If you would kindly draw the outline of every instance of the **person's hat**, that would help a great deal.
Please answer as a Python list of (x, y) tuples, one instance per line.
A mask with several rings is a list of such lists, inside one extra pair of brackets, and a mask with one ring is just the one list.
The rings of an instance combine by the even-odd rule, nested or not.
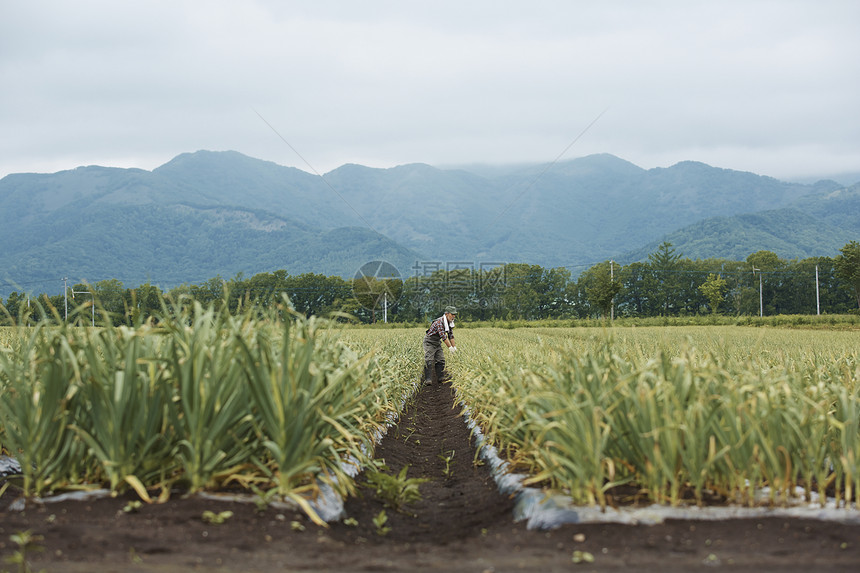
[(457, 311), (456, 307), (452, 306), (447, 306), (444, 311), (445, 313), (449, 313), (455, 315), (457, 315)]

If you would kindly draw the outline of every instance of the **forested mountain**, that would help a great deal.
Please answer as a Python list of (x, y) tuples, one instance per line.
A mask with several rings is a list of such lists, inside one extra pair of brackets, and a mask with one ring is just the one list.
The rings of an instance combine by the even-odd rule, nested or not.
[[(67, 275), (72, 282), (94, 282), (115, 277), (131, 287), (150, 281), (166, 287), (204, 281), (217, 275), (228, 278), (239, 273), (251, 274), (283, 268), (292, 273), (313, 272), (333, 275), (353, 273), (365, 262), (382, 258), (406, 269), (419, 256), (379, 233), (360, 227), (323, 227), (251, 206), (286, 199), (256, 191), (243, 198), (236, 185), (232, 194), (221, 184), (188, 185), (180, 178), (173, 180), (156, 172), (88, 167), (50, 175), (13, 175), (0, 180), (0, 293), (16, 290), (53, 291), (61, 278)], [(315, 178), (294, 169), (297, 180)]]
[(179, 156), (154, 171), (86, 166), (53, 174), (15, 174), (0, 179), (0, 290), (46, 290), (44, 281), (118, 279), (129, 285), (150, 281), (163, 286), (282, 269), (295, 274), (307, 272), (352, 276), (363, 263), (377, 259), (388, 260), (407, 277), (416, 262), (441, 265), (522, 262), (548, 267), (567, 266), (576, 274), (594, 262), (623, 256), (643, 258), (661, 241), (669, 240), (686, 256), (742, 258), (764, 248), (786, 258), (835, 254), (842, 245), (860, 235), (860, 191), (827, 180), (808, 186), (691, 162), (647, 170), (610, 155), (596, 155), (548, 165), (489, 170), (439, 169), (421, 163), (382, 169), (347, 164), (321, 177), (233, 152), (200, 151)]
[(842, 228), (829, 226), (820, 219), (795, 209), (781, 209), (751, 214), (710, 218), (693, 224), (667, 235), (661, 240), (652, 242), (639, 249), (618, 258), (621, 263), (644, 260), (655, 251), (661, 242), (666, 241), (675, 246), (679, 252), (692, 259), (721, 258), (732, 260), (744, 260), (751, 252), (750, 247), (755, 244), (758, 250), (771, 251), (786, 259), (801, 259), (815, 256), (836, 255), (833, 245), (843, 245), (857, 237), (857, 233), (852, 233)]
[(679, 252), (692, 259), (721, 258), (741, 261), (752, 252), (751, 247), (755, 245), (757, 250), (769, 250), (786, 259), (801, 259), (821, 255), (834, 256), (834, 245), (841, 246), (860, 237), (860, 183), (851, 187), (828, 193), (805, 196), (792, 203), (793, 207), (732, 216), (708, 218), (668, 234), (660, 239), (619, 257), (620, 262), (643, 261), (664, 241), (672, 243)]

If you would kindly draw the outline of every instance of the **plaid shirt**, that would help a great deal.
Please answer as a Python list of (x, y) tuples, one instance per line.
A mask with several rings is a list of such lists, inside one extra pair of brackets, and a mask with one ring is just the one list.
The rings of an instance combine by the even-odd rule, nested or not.
[(450, 337), (452, 339), (454, 338), (453, 333), (453, 324), (449, 322), (449, 331), (445, 331), (443, 317), (437, 318), (439, 319), (434, 320), (427, 332), (427, 336), (431, 336), (435, 335), (440, 337), (441, 340), (446, 340)]

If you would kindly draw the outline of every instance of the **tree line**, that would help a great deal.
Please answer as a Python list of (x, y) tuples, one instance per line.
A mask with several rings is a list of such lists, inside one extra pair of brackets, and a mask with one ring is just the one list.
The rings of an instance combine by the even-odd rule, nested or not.
[(719, 259), (690, 260), (665, 241), (646, 261), (622, 265), (612, 260), (597, 263), (575, 278), (563, 267), (547, 269), (536, 265), (513, 263), (487, 268), (440, 269), (403, 279), (359, 276), (352, 280), (312, 273), (290, 275), (284, 270), (223, 279), (219, 275), (199, 284), (184, 284), (164, 292), (157, 286), (149, 283), (128, 289), (117, 279), (73, 285), (63, 294), (50, 296), (13, 292), (0, 305), (0, 321), (8, 325), (41, 320), (73, 320), (86, 324), (132, 324), (163, 311), (164, 301), (196, 301), (204, 305), (227, 305), (233, 310), (253, 305), (267, 307), (281, 303), (285, 294), (296, 311), (309, 315), (330, 315), (362, 322), (424, 322), (449, 305), (458, 306), (462, 320), (528, 320), (566, 318), (685, 316), (708, 314), (743, 315), (812, 314), (842, 314), (860, 309), (860, 243), (853, 241), (841, 248), (839, 256), (786, 260), (769, 251), (757, 251), (742, 261)]

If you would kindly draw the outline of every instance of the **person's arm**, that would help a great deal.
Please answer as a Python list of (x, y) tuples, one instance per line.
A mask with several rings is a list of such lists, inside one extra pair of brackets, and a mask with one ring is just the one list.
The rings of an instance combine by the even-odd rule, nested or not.
[(440, 338), (449, 349), (455, 348), (455, 344), (452, 336), (450, 336), (448, 332), (444, 330), (441, 330)]

